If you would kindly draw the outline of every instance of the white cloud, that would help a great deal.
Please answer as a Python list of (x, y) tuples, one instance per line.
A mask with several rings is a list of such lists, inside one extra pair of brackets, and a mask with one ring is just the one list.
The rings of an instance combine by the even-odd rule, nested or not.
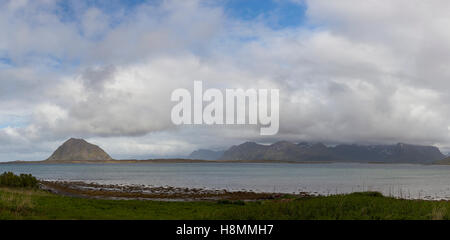
[[(406, 142), (450, 147), (448, 98), (450, 70), (450, 33), (447, 29), (450, 18), (448, 12), (450, 5), (447, 1), (329, 1), (306, 1), (308, 25), (275, 30), (265, 26), (264, 21), (241, 21), (228, 17), (219, 5), (207, 5), (202, 1), (165, 1), (161, 4), (144, 4), (128, 11), (107, 12), (78, 3), (73, 20), (63, 20), (54, 1), (33, 2), (6, 1), (9, 7), (0, 9), (0, 53), (6, 52), (13, 63), (0, 71), (1, 96), (0, 121), (13, 114), (27, 119), (27, 125), (0, 129), (0, 141), (6, 144), (0, 150), (0, 160), (12, 160), (6, 156), (38, 159), (49, 153), (60, 141), (73, 136), (91, 139), (116, 156), (130, 158), (152, 156), (181, 155), (200, 147), (221, 148), (247, 140), (268, 142), (280, 139), (338, 142), (387, 143)], [(228, 88), (280, 88), (281, 132), (278, 136), (261, 138), (255, 128), (214, 127), (182, 128), (172, 125), (170, 118), (170, 92), (177, 88), (191, 88), (194, 80), (203, 80), (205, 87)]]

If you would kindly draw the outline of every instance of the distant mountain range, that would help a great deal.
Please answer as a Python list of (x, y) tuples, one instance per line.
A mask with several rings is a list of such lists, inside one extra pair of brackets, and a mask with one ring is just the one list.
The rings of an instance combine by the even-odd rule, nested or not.
[(304, 162), (355, 162), (366, 163), (370, 162), (377, 163), (432, 163), (445, 158), (446, 156), (442, 154), (438, 148), (433, 146), (423, 146), (400, 143), (393, 145), (367, 145), (345, 144), (334, 146), (327, 146), (321, 143), (309, 143), (305, 142), (299, 143), (294, 143), (286, 141), (282, 141), (269, 145), (264, 145), (253, 142), (247, 142), (227, 149), (220, 157), (216, 157), (220, 152), (205, 150), (194, 151), (190, 156), (202, 156), (201, 159), (210, 160), (232, 160), (255, 161), (272, 160), (281, 161)]
[(310, 143), (306, 142), (298, 143), (294, 143), (286, 141), (280, 141), (270, 145), (264, 145), (253, 142), (248, 142), (230, 147), (227, 151), (216, 151), (205, 149), (196, 150), (184, 159), (114, 160), (101, 148), (82, 139), (71, 138), (58, 147), (52, 155), (46, 160), (41, 162), (53, 163), (88, 162), (109, 162), (113, 163), (134, 162), (206, 162), (202, 160), (207, 160), (215, 162), (220, 161), (245, 162), (272, 162), (276, 161), (289, 162), (347, 162), (370, 163), (393, 163), (450, 164), (450, 158), (441, 153), (438, 147), (414, 145), (400, 143), (393, 145), (370, 145), (342, 144), (334, 146), (327, 146), (321, 143)]
[(200, 149), (195, 151), (194, 151), (186, 158), (190, 159), (207, 160), (219, 160), (223, 155), (225, 151), (216, 151), (204, 149)]

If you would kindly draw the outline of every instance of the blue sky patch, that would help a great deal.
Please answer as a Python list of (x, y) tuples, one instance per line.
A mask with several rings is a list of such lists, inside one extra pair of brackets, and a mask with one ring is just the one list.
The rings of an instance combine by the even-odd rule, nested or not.
[(290, 1), (270, 0), (227, 0), (224, 7), (227, 14), (232, 17), (243, 20), (254, 20), (260, 18), (267, 23), (270, 27), (275, 28), (297, 27), (305, 24), (306, 20), (305, 14), (307, 9), (306, 5), (295, 3)]

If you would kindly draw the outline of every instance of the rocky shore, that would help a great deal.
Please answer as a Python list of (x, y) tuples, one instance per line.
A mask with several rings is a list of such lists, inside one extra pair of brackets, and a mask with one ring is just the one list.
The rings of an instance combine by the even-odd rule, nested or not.
[[(175, 201), (202, 201), (233, 200), (252, 201), (257, 200), (278, 199), (285, 198), (287, 194), (279, 193), (263, 193), (248, 191), (236, 191), (218, 190), (194, 188), (162, 187), (152, 187), (141, 185), (109, 185), (81, 182), (55, 181), (40, 181), (40, 185), (41, 189), (57, 194), (74, 197), (110, 199), (133, 199), (152, 200)], [(289, 194), (290, 196), (301, 197), (306, 197), (311, 196), (307, 193), (303, 192), (298, 194)]]

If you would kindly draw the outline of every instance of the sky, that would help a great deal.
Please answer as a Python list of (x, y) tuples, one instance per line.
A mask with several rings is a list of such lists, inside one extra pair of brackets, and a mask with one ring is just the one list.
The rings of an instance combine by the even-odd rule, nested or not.
[[(450, 2), (443, 0), (366, 0), (246, 0), (153, 0), (114, 1), (52, 0), (0, 0), (0, 161), (45, 160), (62, 142), (72, 137), (82, 138), (100, 146), (115, 159), (139, 159), (184, 156), (199, 148), (221, 150), (246, 141), (272, 143), (279, 140), (321, 142), (332, 145), (341, 143), (380, 144), (406, 143), (438, 146), (443, 152), (450, 151), (450, 33)], [(178, 88), (192, 89), (193, 81), (202, 81), (207, 88), (280, 88), (280, 132), (275, 136), (261, 136), (258, 128), (251, 126), (177, 126), (170, 121), (170, 112), (174, 104), (170, 99), (171, 92)]]

